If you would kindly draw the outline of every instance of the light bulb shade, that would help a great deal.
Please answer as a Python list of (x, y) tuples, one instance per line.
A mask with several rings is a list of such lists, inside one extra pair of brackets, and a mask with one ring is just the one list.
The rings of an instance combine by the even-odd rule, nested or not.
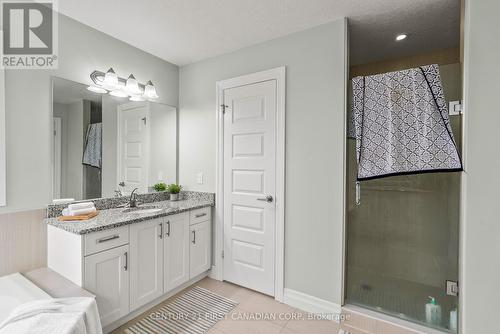
[(88, 90), (92, 92), (102, 94), (107, 93), (107, 90), (103, 88), (95, 86), (88, 86), (87, 89)]
[(119, 82), (117, 74), (116, 74), (112, 68), (110, 68), (106, 73), (104, 77), (104, 84), (106, 87), (110, 87), (112, 88), (118, 86), (118, 82)]
[(116, 90), (114, 90), (109, 93), (111, 95), (117, 97), (126, 97), (129, 95), (122, 90), (118, 89)]
[(145, 86), (144, 93), (144, 97), (152, 99), (158, 98), (159, 97), (157, 94), (156, 89), (152, 82), (150, 81), (149, 80)]
[(137, 81), (133, 75), (131, 74), (128, 78), (126, 82), (126, 91), (131, 95), (138, 95), (142, 93), (142, 92)]
[(131, 101), (136, 102), (140, 102), (145, 101), (145, 97), (144, 99), (143, 97), (139, 95), (135, 95), (133, 96), (132, 96), (128, 99)]

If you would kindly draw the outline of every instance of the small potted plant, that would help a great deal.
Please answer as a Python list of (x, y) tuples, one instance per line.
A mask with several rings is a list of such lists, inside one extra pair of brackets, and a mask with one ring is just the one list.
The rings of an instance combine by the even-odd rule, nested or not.
[(176, 184), (171, 184), (167, 186), (167, 190), (170, 194), (170, 199), (171, 201), (175, 201), (179, 200), (179, 194), (181, 190), (182, 187)]
[(166, 184), (162, 182), (155, 183), (153, 187), (156, 192), (162, 192), (167, 190), (167, 186)]

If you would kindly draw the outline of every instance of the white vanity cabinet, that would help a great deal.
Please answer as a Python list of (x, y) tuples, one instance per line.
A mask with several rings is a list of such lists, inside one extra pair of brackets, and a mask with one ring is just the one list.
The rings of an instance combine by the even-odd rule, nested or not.
[(84, 283), (84, 288), (96, 295), (96, 301), (98, 305), (99, 312), (103, 326), (107, 325), (129, 313), (129, 245), (124, 245), (85, 257), (84, 264), (84, 270), (85, 274)]
[(189, 250), (189, 212), (179, 214), (165, 217), (164, 228), (164, 243), (163, 252), (164, 264), (163, 268), (164, 272), (163, 281), (164, 287), (164, 291), (167, 292), (184, 283), (190, 279), (189, 270)]
[(159, 297), (163, 294), (163, 223), (164, 217), (130, 225), (130, 311), (133, 311)]
[(210, 208), (203, 208), (201, 209), (190, 211), (190, 223), (191, 221), (190, 230), (190, 270), (190, 279), (210, 269), (211, 265), (211, 220), (210, 222), (211, 212)]
[(52, 225), (48, 225), (48, 267), (80, 286), (95, 294), (102, 325), (107, 326), (113, 323), (146, 305), (160, 301), (175, 289), (201, 278), (211, 267), (211, 208), (207, 207), (176, 214), (80, 235), (69, 232)]

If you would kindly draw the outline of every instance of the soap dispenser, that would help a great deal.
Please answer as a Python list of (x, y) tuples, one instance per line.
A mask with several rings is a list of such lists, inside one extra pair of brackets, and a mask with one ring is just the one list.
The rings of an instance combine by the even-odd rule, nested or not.
[(426, 304), (425, 308), (426, 320), (427, 323), (438, 326), (441, 324), (441, 306), (437, 304), (435, 297), (429, 296), (430, 302)]

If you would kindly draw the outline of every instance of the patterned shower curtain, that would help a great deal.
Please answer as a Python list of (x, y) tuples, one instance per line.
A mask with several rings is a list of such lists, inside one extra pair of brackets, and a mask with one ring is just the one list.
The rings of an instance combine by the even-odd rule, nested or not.
[(356, 77), (352, 79), (353, 93), (351, 120), (348, 136), (356, 140), (356, 154), (358, 166), (358, 181), (397, 175), (445, 171), (462, 171), (462, 164), (452, 132), (440, 77), (438, 65), (429, 65), (417, 68), (364, 77)]

